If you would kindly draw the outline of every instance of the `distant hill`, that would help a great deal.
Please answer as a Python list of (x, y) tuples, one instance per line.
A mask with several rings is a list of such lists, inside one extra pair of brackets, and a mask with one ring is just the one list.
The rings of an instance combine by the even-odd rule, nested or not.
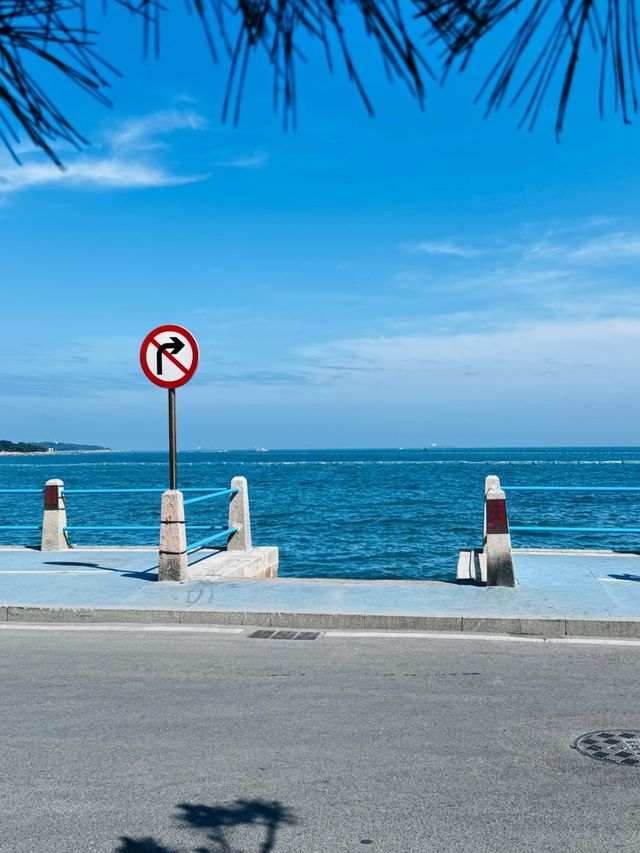
[(22, 442), (15, 443), (7, 440), (0, 440), (0, 452), (19, 452), (23, 453), (44, 452), (48, 449), (44, 446), (36, 443)]
[(27, 453), (31, 453), (46, 452), (50, 449), (57, 451), (105, 451), (110, 449), (97, 445), (68, 443), (62, 442), (14, 442), (7, 440), (0, 440), (0, 452)]

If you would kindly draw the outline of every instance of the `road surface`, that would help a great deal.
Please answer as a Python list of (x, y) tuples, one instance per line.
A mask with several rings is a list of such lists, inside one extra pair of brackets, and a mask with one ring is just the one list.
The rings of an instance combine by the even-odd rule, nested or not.
[(87, 851), (110, 853), (357, 853), (455, 853), (470, 851), (639, 851), (640, 767), (619, 767), (583, 757), (570, 747), (577, 735), (603, 727), (640, 729), (640, 645), (459, 638), (325, 636), (311, 641), (249, 639), (245, 630), (221, 634), (207, 629), (150, 631), (121, 626), (115, 630), (26, 629), (9, 626), (0, 631), (1, 811), (0, 850), (15, 853)]

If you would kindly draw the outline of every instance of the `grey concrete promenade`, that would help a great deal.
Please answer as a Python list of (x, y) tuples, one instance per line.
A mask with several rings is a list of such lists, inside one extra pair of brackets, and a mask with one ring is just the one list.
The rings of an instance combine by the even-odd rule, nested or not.
[(116, 622), (120, 621), (264, 625), (268, 626), (397, 630), (497, 632), (554, 636), (640, 637), (640, 556), (608, 553), (515, 552), (514, 558), (519, 585), (514, 589), (459, 586), (452, 583), (374, 582), (290, 580), (205, 580), (177, 584), (157, 583), (157, 550), (90, 549), (43, 553), (25, 549), (0, 549), (0, 622), (27, 620)]
[(206, 627), (152, 629), (119, 625), (119, 630), (5, 625), (0, 631), (2, 749), (0, 753), (1, 851), (8, 853), (188, 853), (351, 853), (368, 850), (384, 853), (603, 853), (637, 853), (640, 843), (637, 812), (640, 768), (609, 765), (582, 756), (570, 747), (576, 736), (602, 727), (640, 729), (640, 647), (634, 645), (555, 643), (520, 640), (382, 638), (327, 635), (310, 643), (249, 639), (244, 631), (226, 636)]

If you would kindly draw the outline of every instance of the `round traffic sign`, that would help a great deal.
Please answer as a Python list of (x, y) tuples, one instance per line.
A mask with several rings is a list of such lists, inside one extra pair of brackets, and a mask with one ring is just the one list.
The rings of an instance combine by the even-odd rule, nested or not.
[(140, 361), (142, 369), (148, 379), (158, 386), (166, 388), (175, 388), (186, 384), (193, 376), (197, 368), (199, 352), (196, 340), (190, 332), (181, 326), (171, 324), (157, 327), (145, 337), (140, 350)]

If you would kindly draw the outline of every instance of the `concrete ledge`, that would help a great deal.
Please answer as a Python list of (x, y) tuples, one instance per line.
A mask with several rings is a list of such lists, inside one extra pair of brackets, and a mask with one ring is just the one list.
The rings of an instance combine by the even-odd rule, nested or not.
[(483, 551), (476, 549), (470, 550), (461, 550), (459, 553), (456, 576), (457, 584), (487, 585), (487, 567), (486, 556)]
[(524, 618), (480, 617), (466, 617), (462, 616), (462, 631), (477, 633), (494, 633), (549, 637), (562, 637), (566, 635), (566, 619)]
[(181, 624), (202, 625), (227, 625), (265, 627), (271, 627), (271, 614), (267, 612), (235, 611), (184, 610), (179, 612), (179, 620)]
[(277, 547), (268, 546), (251, 548), (245, 551), (237, 550), (215, 552), (210, 556), (187, 567), (187, 580), (211, 580), (241, 578), (257, 578), (272, 579), (278, 576), (279, 551)]
[(640, 639), (640, 620), (566, 619), (395, 615), (316, 613), (218, 610), (55, 607), (21, 606), (0, 606), (0, 621), (15, 623), (169, 624), (220, 625), (328, 630), (355, 630), (414, 631), (457, 634), (461, 633), (478, 634), (478, 639), (487, 634), (495, 634), (549, 638), (583, 638)]
[(365, 629), (365, 616), (361, 614), (340, 614), (271, 612), (271, 627), (310, 629), (341, 629), (348, 630), (352, 629), (361, 630)]
[(10, 622), (56, 622), (67, 623), (80, 622), (103, 623), (142, 623), (175, 624), (179, 623), (179, 612), (174, 610), (148, 608), (144, 609), (128, 608), (98, 608), (34, 606), (9, 606), (4, 609), (8, 612), (5, 621)]
[(640, 621), (612, 619), (608, 620), (594, 619), (573, 619), (566, 621), (566, 635), (572, 637), (590, 637), (640, 639)]
[(364, 629), (374, 630), (405, 631), (410, 630), (444, 632), (459, 632), (463, 630), (463, 621), (461, 617), (451, 616), (432, 616), (388, 615), (364, 615)]
[(80, 608), (21, 606), (8, 606), (6, 622), (88, 622), (92, 621), (93, 610), (86, 608)]

